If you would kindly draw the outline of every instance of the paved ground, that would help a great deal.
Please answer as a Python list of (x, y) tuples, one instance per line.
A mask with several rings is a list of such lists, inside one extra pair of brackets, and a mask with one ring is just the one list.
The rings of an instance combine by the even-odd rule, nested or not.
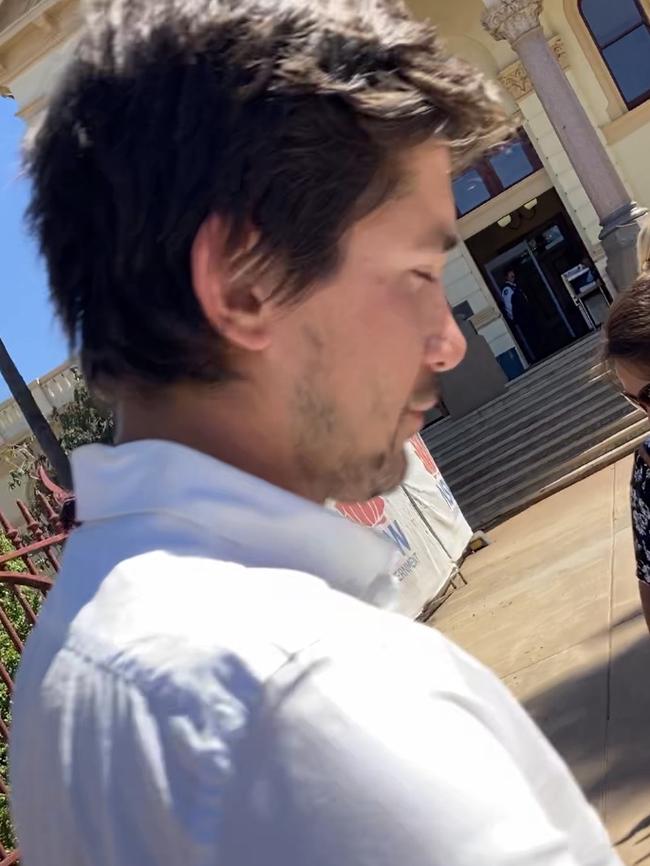
[(523, 701), (573, 769), (589, 798), (601, 813), (626, 865), (650, 864), (650, 642), (639, 605), (631, 542), (628, 491), (631, 462), (629, 458), (533, 507), (489, 533), (494, 544), (466, 562), (463, 572), (470, 584), (456, 593), (435, 615), (431, 623), (493, 668)]

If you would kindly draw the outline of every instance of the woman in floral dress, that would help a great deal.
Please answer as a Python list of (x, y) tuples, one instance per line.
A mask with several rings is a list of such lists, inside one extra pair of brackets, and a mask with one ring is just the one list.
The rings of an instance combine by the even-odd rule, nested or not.
[[(620, 384), (624, 396), (635, 406), (650, 416), (650, 223), (646, 223), (639, 238), (639, 256), (640, 274), (633, 285), (617, 297), (612, 307), (606, 329), (606, 357)], [(650, 436), (636, 451), (631, 483), (631, 499), (632, 523), (640, 594), (646, 622), (650, 630)]]
[(637, 566), (637, 576), (642, 583), (650, 586), (650, 504), (650, 456), (648, 452), (650, 440), (646, 440), (637, 450), (633, 472), (631, 490), (631, 501), (634, 537)]

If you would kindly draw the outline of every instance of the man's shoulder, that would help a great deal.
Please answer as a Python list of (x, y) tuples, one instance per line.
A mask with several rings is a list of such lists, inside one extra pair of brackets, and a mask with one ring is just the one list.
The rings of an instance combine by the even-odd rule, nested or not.
[(209, 677), (224, 663), (240, 663), (258, 679), (264, 682), (287, 660), (336, 632), (344, 620), (357, 623), (356, 631), (376, 613), (373, 608), (333, 590), (319, 576), (286, 568), (262, 566), (238, 561), (234, 551), (217, 549), (208, 556), (178, 545), (141, 550), (123, 543), (94, 548), (91, 558), (92, 537), (82, 532), (71, 540), (58, 581), (40, 615), (33, 643), (46, 647), (38, 635), (65, 636), (65, 642), (54, 640), (64, 650), (80, 650), (90, 666), (136, 677), (141, 684), (164, 673), (178, 682), (201, 670)]
[(121, 558), (85, 576), (73, 556), (67, 558), (55, 587), (39, 618), (38, 630), (68, 634), (67, 648), (81, 648), (88, 662), (135, 676), (142, 682), (164, 671), (178, 680), (195, 669), (217, 670), (219, 660), (239, 658), (260, 679), (270, 676), (286, 657), (313, 641), (319, 625), (315, 612), (323, 608), (320, 600), (328, 589), (318, 578), (284, 569), (251, 567), (231, 560), (160, 549)]
[[(248, 690), (264, 689), (285, 667), (298, 677), (322, 665), (363, 681), (369, 670), (380, 668), (388, 679), (419, 679), (419, 688), (466, 692), (464, 668), (472, 664), (450, 641), (431, 629), (414, 624), (404, 617), (379, 609), (334, 589), (315, 575), (289, 569), (248, 565), (227, 557), (194, 555), (191, 550), (156, 550), (105, 553), (99, 552), (93, 569), (88, 570), (87, 540), (71, 547), (58, 582), (41, 615), (38, 631), (66, 635), (62, 651), (82, 658), (86, 672), (94, 669), (96, 677), (125, 677), (146, 693), (210, 695), (213, 689), (245, 683)], [(47, 642), (37, 641), (41, 653), (49, 652)]]

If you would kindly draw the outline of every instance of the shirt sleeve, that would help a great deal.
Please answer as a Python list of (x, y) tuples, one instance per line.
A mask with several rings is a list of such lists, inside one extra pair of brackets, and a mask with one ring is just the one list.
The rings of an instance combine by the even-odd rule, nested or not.
[[(519, 740), (515, 748), (529, 751), (526, 769), (522, 769), (496, 732), (458, 694), (424, 694), (372, 673), (362, 680), (353, 672), (324, 662), (279, 690), (274, 706), (257, 724), (254, 748), (248, 748), (247, 790), (243, 790), (229, 822), (231, 843), (236, 846), (242, 866), (257, 863), (261, 844), (267, 863), (298, 863), (313, 866), (528, 866), (616, 866), (620, 864), (598, 819), (585, 801), (568, 771), (531, 721), (498, 682), (495, 699), (506, 703), (496, 714), (509, 715), (503, 731)], [(525, 774), (537, 762), (541, 772), (540, 785), (549, 799), (557, 798), (559, 819), (554, 820)]]

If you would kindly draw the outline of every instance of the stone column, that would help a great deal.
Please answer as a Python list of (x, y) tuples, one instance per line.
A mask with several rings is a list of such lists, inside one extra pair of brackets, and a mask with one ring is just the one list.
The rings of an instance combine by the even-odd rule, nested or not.
[(599, 218), (602, 228), (600, 238), (608, 260), (608, 271), (617, 290), (625, 288), (637, 276), (636, 241), (639, 230), (639, 221), (647, 212), (632, 201), (598, 134), (549, 45), (540, 24), (543, 0), (484, 0), (487, 7), (483, 15), (483, 26), (497, 40), (507, 40), (518, 55), (545, 110)]

